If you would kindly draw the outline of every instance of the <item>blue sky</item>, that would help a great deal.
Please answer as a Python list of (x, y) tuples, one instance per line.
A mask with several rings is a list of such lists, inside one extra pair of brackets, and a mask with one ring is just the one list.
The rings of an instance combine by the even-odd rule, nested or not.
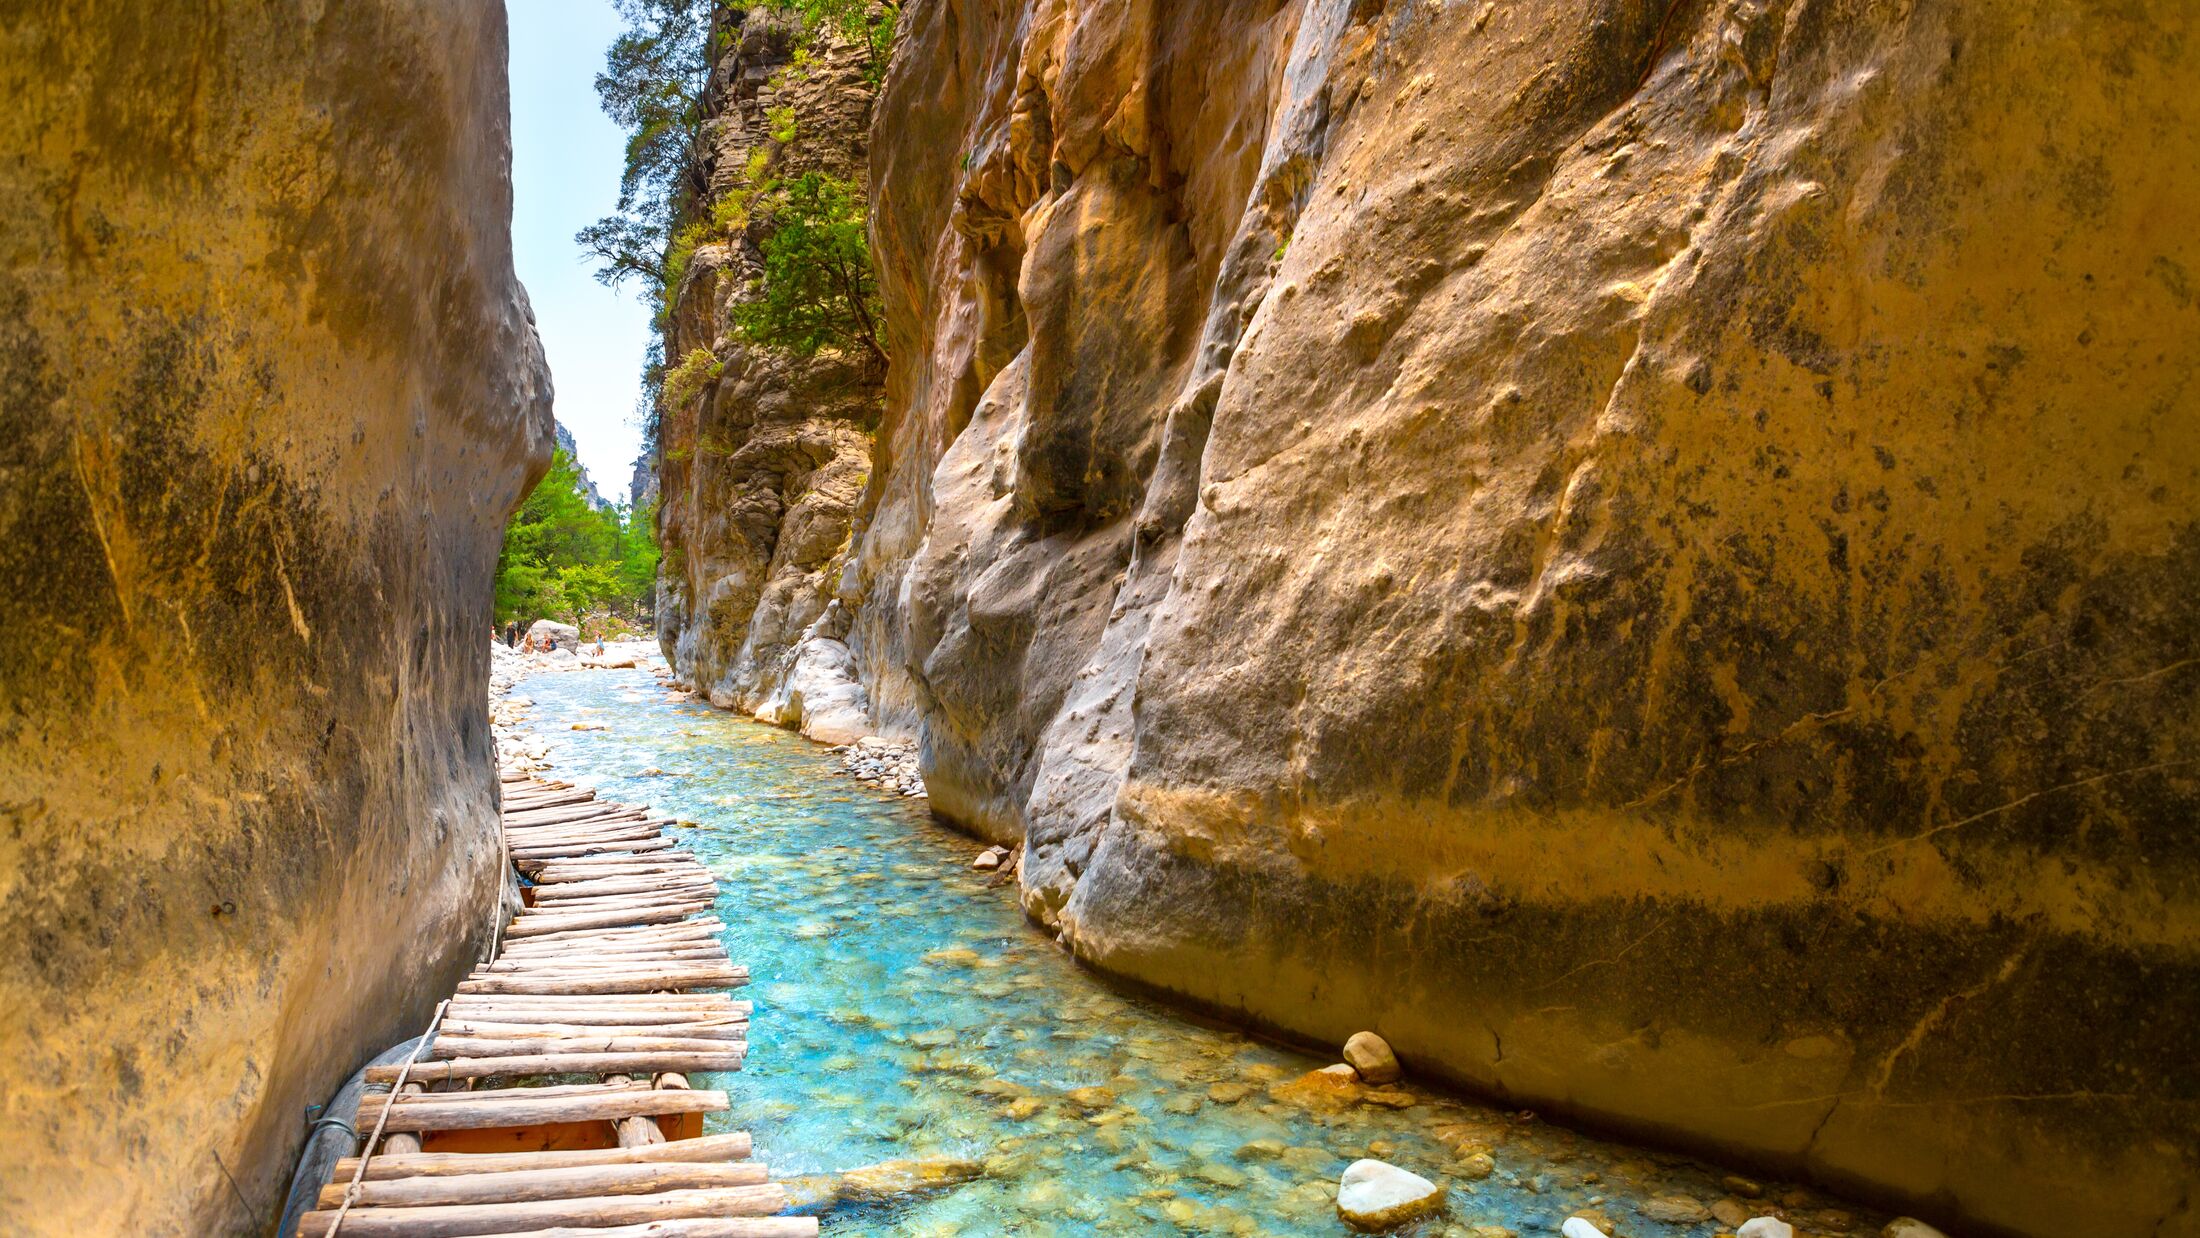
[(515, 256), (519, 275), (527, 288), (552, 371), (558, 417), (574, 435), (581, 459), (607, 500), (626, 500), (632, 462), (641, 449), (641, 433), (634, 410), (650, 317), (633, 282), (616, 291), (597, 283), (573, 239), (575, 232), (613, 209), (622, 163), (625, 138), (599, 109), (592, 81), (619, 26), (608, 0), (510, 0)]

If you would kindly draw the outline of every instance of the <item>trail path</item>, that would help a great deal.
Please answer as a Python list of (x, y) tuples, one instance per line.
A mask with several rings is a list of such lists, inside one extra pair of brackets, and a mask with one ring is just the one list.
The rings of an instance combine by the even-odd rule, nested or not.
[(663, 831), (671, 820), (562, 782), (506, 772), (502, 825), (509, 860), (527, 881), (524, 904), (489, 962), (480, 965), (437, 1012), (423, 1060), (369, 1068), (367, 1082), (392, 1088), (363, 1096), (352, 1124), (367, 1137), (366, 1157), (344, 1159), (297, 1230), (299, 1238), (336, 1234), (444, 1238), (491, 1235), (687, 1238), (807, 1238), (819, 1232), (816, 1218), (774, 1216), (789, 1206), (789, 1192), (752, 1161), (747, 1132), (702, 1136), (702, 1114), (728, 1109), (726, 1092), (691, 1088), (688, 1072), (739, 1070), (746, 1053), (751, 1007), (719, 990), (747, 984), (748, 969), (731, 962), (719, 938), (725, 926), (711, 914), (718, 887), (708, 871)]

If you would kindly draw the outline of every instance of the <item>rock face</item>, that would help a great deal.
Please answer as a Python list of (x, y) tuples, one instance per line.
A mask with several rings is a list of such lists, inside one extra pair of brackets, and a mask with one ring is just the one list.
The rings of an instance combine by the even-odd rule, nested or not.
[[(703, 244), (688, 264), (671, 311), (667, 353), (676, 360), (702, 351), (715, 358), (718, 375), (662, 411), (659, 432), (659, 531), (666, 548), (656, 606), (659, 639), (678, 676), (717, 704), (801, 728), (814, 738), (838, 744), (868, 733), (868, 703), (845, 645), (851, 612), (839, 601), (852, 526), (871, 468), (871, 428), (878, 416), (881, 377), (865, 362), (827, 353), (808, 360), (749, 344), (733, 322), (734, 306), (757, 295), (765, 218), (752, 218), (736, 242)], [(834, 44), (794, 66), (799, 27), (792, 17), (759, 7), (741, 15), (712, 80), (709, 178), (715, 202), (750, 186), (753, 168), (783, 180), (820, 171), (862, 185), (872, 96), (857, 48)], [(784, 123), (791, 115), (794, 138), (783, 142)]]
[(1838, 9), (1806, 0), (1655, 4), (995, 0), (907, 5), (869, 156), (892, 367), (854, 557), (835, 575), (839, 513), (789, 551), (791, 476), (858, 468), (806, 398), (735, 378), (702, 409), (703, 425), (746, 425), (768, 465), (665, 473), (711, 558), (686, 570), (682, 665), (738, 695), (832, 597), (874, 721), (921, 731), (933, 805), (989, 841), (1028, 843), (1020, 879), (1027, 910), (1100, 968), (1329, 1044), (1374, 1023), (1417, 1068), (1520, 1102), (1818, 1176), (1959, 1224), (2040, 1234), (2189, 1232), (2200, 1128), (2200, 986), (2200, 609), (2200, 389), (2190, 379), (2200, 306), (2200, 153), (2200, 49), (2189, 4), (1990, 6), (1936, 0)]
[(310, 1103), (322, 1101), (362, 1059), (418, 1029), (487, 936), (500, 882), (483, 651), (501, 523), (552, 448), (547, 378), (511, 260), (503, 7), (387, 0), (309, 6), (38, 1), (1, 14), (0, 231), (10, 246), (0, 277), (0, 953), (1, 1230), (11, 1234), (251, 1234), (273, 1222)]

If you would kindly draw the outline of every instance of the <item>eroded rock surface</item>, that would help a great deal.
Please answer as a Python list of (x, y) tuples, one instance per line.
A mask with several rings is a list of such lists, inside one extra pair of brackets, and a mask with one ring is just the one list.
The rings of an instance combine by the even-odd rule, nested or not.
[[(735, 323), (735, 306), (758, 295), (768, 212), (758, 211), (729, 239), (698, 246), (675, 297), (668, 336), (668, 356), (709, 355), (714, 373), (692, 394), (673, 393), (660, 419), (658, 466), (660, 538), (667, 548), (656, 607), (660, 640), (679, 677), (716, 704), (801, 730), (825, 743), (843, 743), (870, 733), (868, 700), (844, 642), (852, 615), (840, 597), (852, 528), (871, 468), (871, 428), (877, 422), (881, 376), (869, 360), (828, 352), (807, 358), (749, 343)], [(728, 50), (715, 68), (710, 96), (708, 179), (714, 205), (765, 182), (820, 171), (863, 186), (872, 94), (857, 47), (831, 42), (794, 64), (803, 39), (796, 18), (759, 6), (727, 26)]]
[(503, 6), (380, 0), (302, 6), (35, 1), (0, 14), (0, 236), (0, 636), (0, 1142), (0, 1231), (19, 1235), (256, 1233), (273, 1221), (306, 1117), (365, 1057), (418, 1030), (487, 937), (500, 883), (483, 648), (502, 521), (552, 449), (548, 380), (511, 261)]
[[(921, 729), (932, 804), (990, 841), (1025, 840), (1024, 905), (1092, 963), (1203, 1004), (1330, 1042), (1373, 1025), (1410, 1061), (1490, 1094), (1816, 1175), (1960, 1224), (2036, 1235), (2190, 1233), (2200, 1133), (2200, 967), (2200, 611), (2200, 390), (2191, 382), (2200, 295), (2200, 50), (2189, 5), (1714, 3), (997, 3), (908, 5), (869, 154), (892, 368), (854, 559), (835, 586), (873, 719)], [(693, 573), (692, 615), (775, 580), (761, 550), (739, 572)], [(737, 521), (747, 503), (694, 506)]]

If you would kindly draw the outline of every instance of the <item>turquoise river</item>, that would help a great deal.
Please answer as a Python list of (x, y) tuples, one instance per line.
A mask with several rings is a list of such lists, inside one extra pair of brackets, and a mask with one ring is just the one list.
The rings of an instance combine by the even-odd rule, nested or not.
[(1555, 1234), (1569, 1214), (1586, 1216), (1621, 1238), (1706, 1238), (1732, 1232), (1738, 1215), (1782, 1214), (1803, 1234), (1877, 1234), (1881, 1218), (1790, 1184), (1748, 1182), (1688, 1159), (1617, 1145), (1411, 1083), (1379, 1090), (1326, 1088), (1301, 1078), (1333, 1061), (1272, 1044), (1117, 990), (1081, 966), (1021, 916), (1012, 888), (968, 867), (978, 845), (932, 820), (922, 799), (907, 799), (840, 775), (836, 757), (797, 735), (669, 694), (645, 671), (537, 673), (511, 694), (530, 703), (521, 728), (548, 742), (553, 773), (613, 798), (653, 804), (692, 826), (682, 836), (722, 883), (718, 910), (733, 959), (750, 967), (753, 1044), (743, 1072), (697, 1080), (730, 1091), (734, 1112), (712, 1117), (711, 1129), (748, 1129), (775, 1177), (813, 1176), (896, 1159), (952, 1158), (983, 1163), (984, 1176), (956, 1187), (830, 1210), (827, 1235), (1336, 1235), (1348, 1232), (1333, 1207), (1338, 1174), (1355, 1158), (1375, 1156), (1448, 1186), (1448, 1212), (1405, 1231), (1420, 1238)]

